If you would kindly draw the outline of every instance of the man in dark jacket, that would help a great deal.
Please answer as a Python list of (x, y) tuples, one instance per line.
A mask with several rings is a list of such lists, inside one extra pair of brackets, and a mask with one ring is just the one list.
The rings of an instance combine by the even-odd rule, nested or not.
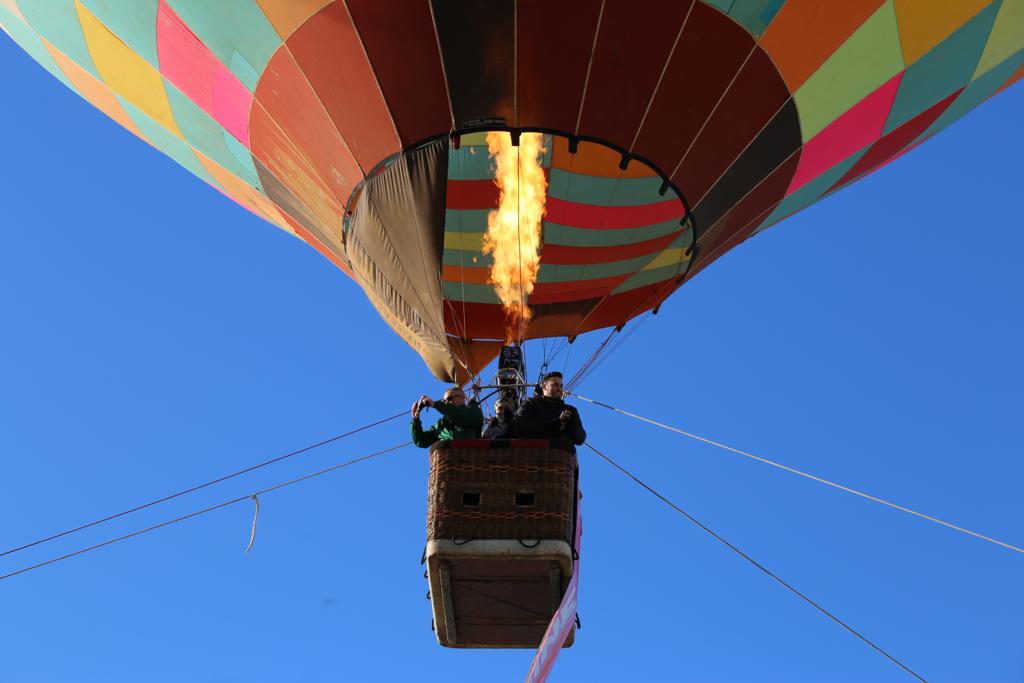
[(577, 409), (567, 404), (562, 400), (563, 390), (563, 381), (561, 372), (550, 372), (543, 377), (541, 383), (542, 395), (527, 399), (519, 407), (514, 422), (514, 428), (517, 438), (549, 438), (557, 441), (558, 446), (574, 452), (573, 444), (582, 445), (587, 439)]
[[(467, 406), (465, 394), (460, 387), (451, 387), (445, 392), (443, 401), (436, 401), (424, 395), (413, 404), (411, 430), (413, 444), (424, 449), (441, 440), (468, 439), (479, 438), (483, 423), (483, 413), (478, 404), (472, 403)], [(423, 407), (432, 407), (443, 416), (430, 429), (424, 430), (420, 420), (420, 412)]]
[(513, 426), (514, 414), (513, 405), (509, 400), (502, 398), (494, 405), (495, 409), (496, 415), (489, 420), (484, 430), (482, 438), (493, 440), (514, 438)]

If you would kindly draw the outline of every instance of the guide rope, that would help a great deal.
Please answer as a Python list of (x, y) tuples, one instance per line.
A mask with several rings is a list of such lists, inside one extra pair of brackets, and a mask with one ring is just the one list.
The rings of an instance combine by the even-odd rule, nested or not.
[(168, 526), (235, 504), (252, 499), (264, 494), (374, 458), (410, 445), (411, 441), (400, 444), (326, 468), (264, 489), (213, 505), (112, 539), (28, 566), (0, 576), (1, 581), (80, 555)]
[(337, 441), (360, 432), (396, 419), (406, 414), (406, 410), (389, 417), (381, 419), (369, 424), (276, 457), (266, 461), (191, 487), (134, 507), (22, 545), (0, 552), (0, 557), (10, 555), (78, 532), (168, 501), (256, 470)]
[(1024, 549), (946, 521), (835, 482), (757, 455), (706, 438), (601, 402), (573, 393), (574, 397), (587, 402), (662, 428), (702, 442), (786, 471), (863, 498), (915, 516), (1005, 548), (1024, 554)]
[(691, 515), (590, 444), (586, 443), (587, 447), (622, 473), (731, 550), (745, 559), (761, 571), (791, 592), (799, 597), (836, 623), (920, 681), (927, 683), (925, 679), (907, 666), (815, 601), (784, 580), (736, 546), (695, 518)]

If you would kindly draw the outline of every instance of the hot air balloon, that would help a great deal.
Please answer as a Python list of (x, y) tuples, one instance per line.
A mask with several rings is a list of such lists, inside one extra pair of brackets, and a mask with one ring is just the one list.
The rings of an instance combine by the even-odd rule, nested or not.
[[(849, 0), (827, 3), (816, 0), (489, 0), (472, 3), (434, 0), (0, 0), (0, 26), (49, 72), (123, 126), (243, 206), (306, 242), (356, 281), (383, 318), (422, 358), (436, 377), (465, 384), (508, 344), (616, 327), (660, 306), (678, 288), (731, 248), (903, 154), (1024, 76), (1024, 0)], [(565, 468), (565, 517), (577, 503), (573, 462)], [(576, 531), (571, 523), (551, 532), (571, 544)]]
[[(465, 381), (491, 360), (508, 339), (567, 337), (622, 324), (659, 304), (728, 249), (904, 153), (1022, 76), (1024, 8), (1019, 0), (966, 0), (954, 3), (884, 0), (821, 3), (814, 0), (612, 0), (447, 2), (356, 0), (137, 0), (1, 0), (0, 24), (37, 62), (112, 118), (242, 205), (308, 243), (357, 281), (385, 321), (419, 353), (437, 378)], [(487, 132), (504, 132), (518, 157), (523, 134), (540, 133), (535, 152), (546, 188), (538, 209), (516, 205), (516, 229), (533, 222), (537, 238), (525, 251), (538, 259), (511, 286), (521, 308), (502, 300), (492, 270), (500, 254), (487, 247), (488, 217), (504, 191), (494, 182), (498, 155), (488, 147)]]

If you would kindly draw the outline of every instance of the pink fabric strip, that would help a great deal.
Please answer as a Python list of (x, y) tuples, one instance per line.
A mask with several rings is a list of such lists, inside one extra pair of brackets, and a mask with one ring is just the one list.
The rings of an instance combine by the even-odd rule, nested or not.
[(526, 677), (526, 683), (544, 683), (551, 671), (563, 645), (575, 623), (578, 601), (578, 586), (580, 570), (580, 541), (582, 533), (581, 503), (582, 495), (580, 492), (577, 499), (576, 529), (574, 542), (575, 554), (573, 575), (561, 602), (550, 622)]
[(160, 0), (157, 18), (157, 46), (161, 74), (165, 77), (198, 106), (211, 116), (233, 136), (249, 148), (248, 121), (253, 95), (217, 58), (188, 27), (164, 0)]
[(786, 197), (859, 150), (879, 139), (899, 88), (900, 81), (904, 72), (900, 72), (823, 129), (804, 145), (798, 168), (786, 193)]

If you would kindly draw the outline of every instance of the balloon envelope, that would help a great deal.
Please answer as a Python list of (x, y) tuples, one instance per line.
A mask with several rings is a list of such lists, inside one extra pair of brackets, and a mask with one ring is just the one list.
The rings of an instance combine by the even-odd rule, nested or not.
[(490, 257), (481, 250), (487, 214), (499, 200), (483, 130), (544, 132), (548, 199), (529, 337), (566, 336), (620, 324), (657, 306), (701, 269), (742, 241), (886, 163), (931, 136), (1024, 75), (1024, 4), (1019, 0), (924, 2), (913, 0), (682, 0), (495, 0), (467, 4), (433, 0), (0, 0), (0, 26), (47, 70), (123, 126), (247, 208), (310, 244), (358, 282), (386, 321), (420, 354), (436, 376), (462, 380), (491, 360), (505, 337), (506, 316), (488, 280)]

